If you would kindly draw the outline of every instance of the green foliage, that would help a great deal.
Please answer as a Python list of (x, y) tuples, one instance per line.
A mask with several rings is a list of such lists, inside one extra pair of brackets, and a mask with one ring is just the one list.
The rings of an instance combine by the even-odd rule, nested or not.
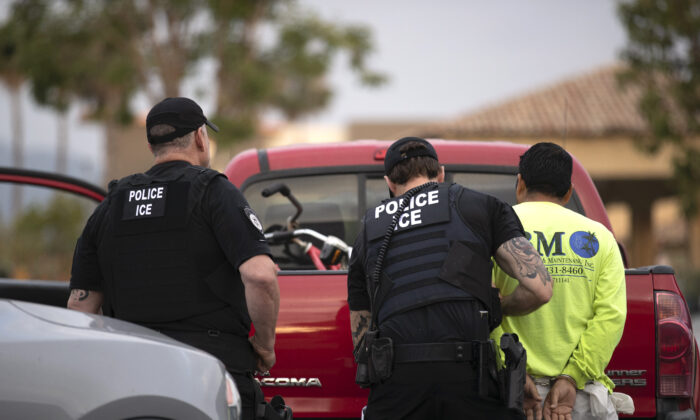
[(252, 118), (247, 118), (243, 116), (234, 116), (227, 118), (217, 116), (212, 119), (219, 129), (218, 134), (216, 132), (217, 144), (221, 145), (225, 145), (229, 144), (237, 139), (243, 139), (250, 138), (255, 134), (256, 130), (253, 124)]
[(20, 58), (18, 68), (30, 82), (35, 100), (41, 104), (50, 106), (61, 112), (65, 112), (73, 100), (80, 99), (88, 106), (88, 114), (96, 118), (126, 122), (130, 121), (130, 113), (124, 118), (124, 112), (138, 86), (136, 69), (128, 52), (129, 46), (133, 41), (119, 24), (114, 23), (119, 19), (114, 14), (129, 12), (123, 8), (126, 2), (112, 2), (113, 7), (97, 7), (97, 2), (72, 0), (61, 2), (46, 0), (15, 1), (7, 21), (1, 28), (0, 32), (19, 26), (19, 32), (27, 34), (17, 46), (17, 54)]
[(0, 65), (0, 74), (10, 68), (31, 81), (34, 95), (38, 102), (63, 110), (76, 99), (87, 105), (89, 115), (103, 121), (127, 123), (131, 120), (130, 104), (135, 94), (142, 90), (153, 103), (167, 96), (178, 96), (181, 84), (204, 59), (213, 60), (218, 68), (215, 83), (208, 84), (209, 89), (216, 89), (216, 111), (208, 110), (223, 129), (216, 139), (222, 145), (253, 135), (264, 112), (277, 111), (292, 120), (319, 110), (328, 105), (333, 94), (325, 78), (335, 58), (345, 54), (349, 66), (359, 77), (361, 83), (375, 88), (385, 81), (385, 76), (367, 69), (366, 60), (372, 49), (371, 35), (366, 27), (326, 22), (310, 13), (300, 11), (294, 2), (285, 0), (18, 0), (13, 3), (9, 18), (0, 28), (0, 53), (19, 57)]
[(0, 278), (12, 278), (12, 265), (10, 257), (10, 249), (12, 237), (10, 229), (2, 224), (0, 224), (0, 237), (4, 239), (0, 243)]
[(697, 143), (700, 138), (700, 0), (630, 0), (619, 3), (618, 12), (628, 36), (628, 42), (622, 56), (629, 68), (620, 76), (623, 83), (633, 83), (642, 89), (639, 111), (649, 124), (649, 134), (640, 137), (639, 142), (648, 152), (655, 153), (663, 146), (670, 146), (674, 151), (674, 180), (686, 214), (693, 215), (698, 211), (697, 197), (700, 178), (700, 150)]
[[(349, 67), (358, 75), (362, 84), (372, 87), (380, 86), (387, 78), (383, 75), (368, 69), (366, 63), (367, 56), (372, 52), (371, 34), (366, 27), (353, 25), (345, 26), (324, 21), (311, 13), (298, 10), (293, 2), (275, 0), (231, 2), (215, 1), (209, 2), (214, 31), (210, 34), (210, 53), (220, 65), (218, 74), (217, 121), (229, 120), (236, 129), (228, 130), (229, 124), (221, 123), (222, 130), (217, 136), (217, 141), (224, 146), (247, 134), (241, 127), (256, 127), (260, 114), (267, 111), (278, 111), (291, 121), (322, 109), (328, 105), (332, 96), (332, 89), (326, 78), (334, 59), (347, 54)], [(272, 39), (264, 43), (262, 35), (266, 27)]]
[[(88, 211), (82, 202), (61, 195), (55, 195), (46, 207), (36, 206), (30, 207), (16, 218), (6, 237), (9, 238), (0, 249), (0, 261), (12, 261), (12, 269), (16, 275), (36, 279), (67, 280), (69, 276), (72, 257), (76, 239), (80, 234), (86, 219)], [(9, 271), (6, 263), (5, 270)]]
[(367, 70), (365, 66), (365, 56), (371, 49), (368, 30), (361, 27), (340, 28), (312, 16), (295, 18), (284, 24), (281, 29), (278, 43), (270, 55), (274, 68), (281, 70), (276, 73), (276, 88), (271, 101), (290, 119), (294, 119), (304, 114), (318, 110), (326, 106), (333, 93), (323, 78), (329, 70), (333, 57), (339, 52), (344, 50), (349, 56), (350, 67), (358, 73), (363, 83), (373, 86), (381, 84), (384, 80), (384, 76)]
[(675, 271), (675, 277), (679, 287), (689, 307), (690, 313), (697, 313), (700, 309), (700, 271), (688, 264), (688, 261), (674, 262), (673, 266)]
[(7, 85), (17, 88), (23, 79), (29, 65), (30, 57), (28, 45), (32, 43), (47, 12), (44, 2), (40, 0), (29, 0), (13, 4), (11, 8), (11, 17), (0, 29), (0, 76)]

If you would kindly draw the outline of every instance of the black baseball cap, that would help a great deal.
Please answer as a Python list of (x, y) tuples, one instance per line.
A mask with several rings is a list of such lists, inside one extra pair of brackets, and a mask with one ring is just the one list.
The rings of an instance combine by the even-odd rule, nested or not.
[[(413, 157), (426, 156), (438, 160), (437, 154), (433, 146), (426, 139), (415, 137), (404, 137), (394, 142), (388, 149), (385, 155), (384, 163), (385, 169), (385, 174), (388, 175), (396, 164)], [(425, 147), (412, 149), (403, 153), (399, 152), (402, 146), (410, 142), (417, 142), (423, 144)]]
[[(146, 119), (147, 134), (148, 142), (152, 144), (158, 144), (168, 142), (185, 135), (197, 129), (205, 124), (217, 132), (219, 131), (218, 127), (212, 123), (205, 117), (201, 108), (198, 104), (189, 98), (179, 97), (170, 98), (169, 97), (156, 104), (149, 112)], [(159, 136), (154, 136), (150, 134), (151, 128), (160, 124), (164, 124), (169, 125), (175, 128), (174, 132)]]

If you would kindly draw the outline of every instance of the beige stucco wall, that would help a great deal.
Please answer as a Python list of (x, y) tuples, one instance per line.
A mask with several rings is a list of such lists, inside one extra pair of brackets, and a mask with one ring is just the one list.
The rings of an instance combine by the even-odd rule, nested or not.
[(541, 141), (548, 141), (558, 144), (563, 147), (579, 161), (594, 179), (598, 178), (609, 179), (669, 178), (672, 173), (670, 150), (667, 148), (654, 155), (650, 155), (642, 151), (635, 143), (633, 139), (626, 137), (613, 137), (604, 139), (580, 138), (571, 138), (566, 140), (521, 138), (506, 139), (510, 142), (531, 145)]

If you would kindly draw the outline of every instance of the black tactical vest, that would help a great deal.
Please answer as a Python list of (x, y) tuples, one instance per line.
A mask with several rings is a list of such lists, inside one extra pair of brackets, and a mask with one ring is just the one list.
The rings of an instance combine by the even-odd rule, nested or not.
[(155, 177), (145, 174), (136, 174), (111, 183), (108, 195), (109, 203), (104, 234), (99, 249), (100, 262), (105, 280), (106, 313), (117, 318), (139, 323), (167, 323), (218, 310), (230, 305), (236, 308), (246, 308), (241, 284), (236, 286), (237, 272), (222, 253), (210, 227), (204, 222), (198, 208), (208, 184), (216, 177), (224, 175), (212, 170), (195, 166), (188, 166), (171, 174)]
[[(500, 314), (500, 308), (493, 308), (493, 298), (491, 292), (491, 262), (489, 249), (485, 241), (472, 231), (462, 219), (457, 208), (458, 197), (463, 188), (456, 184), (440, 184), (423, 190), (415, 195), (405, 207), (390, 241), (379, 285), (377, 323), (381, 323), (390, 317), (399, 313), (438, 302), (473, 299), (480, 300), (489, 311)], [(400, 197), (384, 201), (375, 208), (368, 211), (365, 217), (365, 224), (367, 244), (366, 273), (373, 273), (382, 240), (399, 205)]]

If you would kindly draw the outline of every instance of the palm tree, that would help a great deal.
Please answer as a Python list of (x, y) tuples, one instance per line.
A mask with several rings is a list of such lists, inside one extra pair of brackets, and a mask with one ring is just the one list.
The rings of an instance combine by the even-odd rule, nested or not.
[(56, 138), (55, 169), (56, 173), (67, 173), (67, 168), (69, 135), (68, 130), (68, 113), (75, 84), (79, 82), (76, 74), (76, 66), (80, 57), (84, 52), (80, 50), (82, 44), (73, 42), (72, 37), (71, 21), (68, 16), (59, 15), (45, 17), (32, 39), (26, 45), (27, 56), (25, 70), (30, 83), (33, 97), (37, 103), (48, 106), (56, 112), (57, 121)]
[[(24, 158), (24, 137), (21, 94), (21, 90), (24, 80), (19, 54), (21, 41), (20, 30), (14, 22), (10, 21), (0, 29), (0, 79), (10, 93), (11, 103), (10, 109), (11, 115), (11, 127), (12, 167), (22, 167)], [(22, 188), (16, 184), (12, 189), (12, 213), (10, 218), (14, 218), (20, 213), (22, 202)]]
[[(21, 89), (25, 81), (30, 58), (29, 47), (39, 29), (48, 9), (44, 0), (24, 0), (12, 4), (7, 20), (0, 26), (0, 80), (7, 88), (11, 94), (12, 132), (12, 165), (21, 168), (24, 164), (24, 137), (21, 95)], [(12, 195), (13, 217), (17, 217), (22, 208), (22, 187), (14, 186)]]
[[(51, 0), (18, 0), (14, 5), (30, 18), (30, 26), (42, 35), (33, 39), (30, 69), (25, 66), (36, 100), (60, 111), (68, 109), (69, 101), (79, 100), (87, 109), (86, 115), (104, 124), (108, 149), (125, 146), (119, 141), (125, 124), (131, 121), (130, 101), (137, 92), (144, 92), (152, 104), (164, 97), (180, 95), (180, 85), (204, 57), (211, 58), (218, 66), (215, 84), (218, 88), (215, 106), (221, 131), (216, 137), (222, 142), (251, 137), (255, 133), (261, 114), (277, 110), (292, 120), (323, 108), (332, 96), (332, 90), (326, 79), (333, 58), (342, 53), (348, 55), (350, 68), (359, 75), (362, 83), (373, 86), (383, 82), (383, 76), (367, 69), (364, 61), (371, 50), (371, 36), (364, 27), (331, 24), (294, 8), (292, 0), (229, 1), (209, 0), (184, 0), (62, 1), (59, 8)], [(271, 28), (277, 37), (272, 44), (260, 41), (260, 33)], [(34, 7), (47, 12), (41, 21), (31, 17)], [(23, 17), (13, 15), (9, 22), (23, 21)]]

